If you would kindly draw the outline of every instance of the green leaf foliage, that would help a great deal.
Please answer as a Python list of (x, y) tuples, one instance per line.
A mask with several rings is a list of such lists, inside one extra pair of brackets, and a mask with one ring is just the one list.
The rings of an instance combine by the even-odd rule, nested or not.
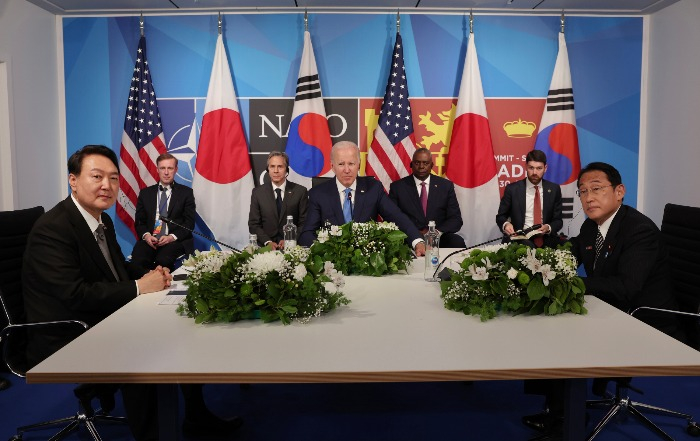
[(310, 248), (312, 259), (322, 262), (327, 261), (333, 262), (336, 269), (346, 275), (356, 275), (379, 276), (406, 271), (413, 258), (411, 247), (406, 243), (407, 235), (399, 230), (394, 223), (370, 221), (366, 223), (358, 223), (352, 222), (339, 226), (328, 226), (319, 230), (318, 239)]
[(235, 254), (214, 250), (204, 253), (198, 252), (184, 264), (190, 271), (185, 283), (188, 290), (185, 300), (178, 308), (178, 313), (194, 318), (196, 323), (226, 322), (258, 318), (265, 322), (280, 321), (287, 325), (293, 320), (304, 322), (350, 302), (339, 290), (343, 283), (342, 276), (330, 262), (325, 262), (320, 256), (312, 256), (307, 249), (294, 247), (285, 254), (266, 247), (256, 250), (248, 250)]
[(500, 245), (471, 250), (466, 258), (461, 262), (457, 271), (450, 270), (451, 276), (450, 280), (440, 282), (441, 294), (445, 307), (469, 315), (477, 315), (484, 321), (494, 318), (499, 312), (512, 314), (553, 315), (564, 313), (586, 314), (584, 294), (586, 289), (583, 281), (576, 273), (577, 263), (570, 251), (570, 244), (565, 244), (555, 249), (547, 248), (533, 249), (521, 244), (511, 243), (506, 245)]

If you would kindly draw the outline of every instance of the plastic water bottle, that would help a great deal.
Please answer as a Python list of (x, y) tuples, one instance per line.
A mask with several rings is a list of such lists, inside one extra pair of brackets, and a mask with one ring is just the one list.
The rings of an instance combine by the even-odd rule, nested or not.
[(424, 277), (426, 281), (436, 282), (440, 280), (436, 275), (434, 276), (439, 264), (439, 242), (440, 234), (435, 227), (435, 221), (429, 221), (428, 225), (429, 229), (424, 238), (426, 251), (425, 258), (425, 264)]
[(289, 215), (287, 217), (287, 223), (283, 226), (284, 246), (284, 250), (290, 249), (296, 246), (297, 242), (297, 228), (293, 221), (293, 216)]
[(249, 237), (249, 243), (246, 248), (251, 252), (251, 253), (259, 248), (259, 246), (257, 240), (257, 235), (255, 234), (250, 234)]

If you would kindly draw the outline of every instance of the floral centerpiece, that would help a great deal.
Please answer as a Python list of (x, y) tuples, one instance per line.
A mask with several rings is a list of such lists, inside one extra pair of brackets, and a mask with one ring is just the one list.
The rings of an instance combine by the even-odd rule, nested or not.
[(407, 271), (408, 266), (412, 261), (412, 250), (405, 242), (407, 235), (399, 230), (395, 223), (387, 222), (378, 222), (371, 221), (366, 223), (349, 222), (341, 226), (327, 226), (319, 230), (317, 239), (310, 248), (311, 255), (319, 258), (324, 261), (334, 262), (336, 269), (347, 275), (354, 274), (358, 275), (379, 276), (396, 273), (400, 271)]
[(198, 252), (182, 264), (191, 270), (185, 283), (188, 289), (186, 299), (178, 308), (178, 312), (194, 318), (197, 323), (220, 322), (231, 322), (243, 319), (259, 318), (266, 322), (280, 320), (287, 325), (293, 320), (304, 322), (350, 302), (339, 290), (344, 284), (343, 276), (335, 269), (333, 264), (310, 256), (308, 249), (296, 246), (284, 253), (266, 247), (256, 250), (247, 249), (236, 254), (214, 250), (204, 253)]
[(442, 298), (446, 308), (472, 315), (480, 315), (482, 322), (495, 317), (499, 310), (504, 312), (554, 315), (567, 312), (585, 315), (584, 299), (585, 287), (582, 279), (577, 276), (575, 256), (569, 251), (570, 243), (556, 249), (548, 248), (535, 249), (521, 244), (512, 243), (505, 245), (491, 246), (473, 250), (461, 263), (458, 271), (451, 271), (451, 280), (441, 282)]

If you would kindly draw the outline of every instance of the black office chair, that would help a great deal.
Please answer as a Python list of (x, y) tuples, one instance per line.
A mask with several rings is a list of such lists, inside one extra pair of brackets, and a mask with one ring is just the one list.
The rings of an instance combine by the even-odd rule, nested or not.
[(331, 177), (312, 177), (311, 182), (312, 188), (324, 183), (328, 181), (329, 180), (334, 179)]
[[(700, 208), (670, 204), (666, 204), (661, 227), (661, 232), (668, 250), (675, 297), (679, 306), (679, 311), (647, 307), (640, 307), (629, 313), (633, 316), (640, 311), (662, 314), (673, 314), (679, 317), (679, 321), (688, 343), (696, 349), (700, 349), (700, 314), (698, 314), (700, 306)], [(693, 436), (700, 436), (700, 425), (694, 421), (692, 415), (634, 401), (629, 398), (628, 390), (643, 393), (630, 385), (630, 378), (615, 379), (616, 389), (615, 394), (599, 400), (589, 400), (586, 407), (609, 409), (603, 419), (598, 423), (587, 439), (592, 441), (604, 427), (621, 411), (629, 412), (650, 429), (665, 439), (673, 441), (671, 437), (643, 414), (642, 409), (656, 414), (682, 418), (687, 421), (686, 432)]]
[[(0, 333), (0, 341), (2, 348), (3, 359), (12, 373), (23, 379), (29, 366), (26, 357), (27, 330), (43, 327), (51, 327), (58, 330), (59, 327), (77, 327), (84, 331), (89, 326), (82, 321), (72, 320), (32, 323), (25, 323), (24, 305), (21, 280), (22, 260), (29, 232), (36, 221), (44, 212), (43, 207), (35, 207), (30, 209), (0, 212), (0, 306), (3, 312), (0, 316), (6, 320)], [(101, 441), (94, 422), (103, 421), (126, 423), (126, 418), (106, 415), (102, 409), (94, 410), (91, 403), (94, 398), (100, 398), (102, 402), (110, 404), (102, 407), (113, 406), (113, 395), (105, 395), (105, 388), (91, 385), (79, 385), (74, 391), (79, 403), (79, 410), (72, 416), (19, 427), (15, 436), (11, 440), (21, 440), (26, 431), (65, 425), (58, 433), (51, 437), (50, 441), (59, 440), (76, 430), (82, 425), (86, 427), (95, 441)]]

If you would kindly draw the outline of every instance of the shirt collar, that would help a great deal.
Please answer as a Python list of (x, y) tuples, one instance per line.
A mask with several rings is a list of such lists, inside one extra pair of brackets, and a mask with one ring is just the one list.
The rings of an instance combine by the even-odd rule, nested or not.
[[(337, 178), (335, 179), (337, 187), (339, 193), (343, 193), (345, 191), (346, 187), (342, 184), (341, 184)], [(356, 190), (357, 183), (357, 179), (355, 179), (349, 188), (351, 188), (353, 194)]]
[(86, 222), (91, 231), (94, 233), (98, 226), (101, 222), (101, 215), (99, 221), (96, 219), (81, 206), (78, 202), (72, 192), (71, 194), (71, 198), (74, 203)]
[(615, 217), (619, 211), (621, 204), (612, 216), (611, 216), (598, 227), (600, 232), (604, 239), (605, 238), (606, 238), (608, 232), (611, 224)]
[(172, 189), (174, 182), (172, 184), (166, 185), (161, 182), (159, 182), (159, 189), (160, 191), (160, 187), (164, 187), (166, 191), (170, 191)]
[(427, 188), (430, 184), (430, 175), (424, 180), (426, 181), (421, 181), (421, 180), (415, 177), (415, 175), (413, 175), (414, 182), (416, 186), (420, 188), (422, 182), (425, 182)]
[(286, 188), (286, 178), (285, 180), (280, 186), (276, 186), (275, 184), (271, 182), (273, 190), (274, 193), (277, 188), (281, 189), (281, 192), (284, 193)]

